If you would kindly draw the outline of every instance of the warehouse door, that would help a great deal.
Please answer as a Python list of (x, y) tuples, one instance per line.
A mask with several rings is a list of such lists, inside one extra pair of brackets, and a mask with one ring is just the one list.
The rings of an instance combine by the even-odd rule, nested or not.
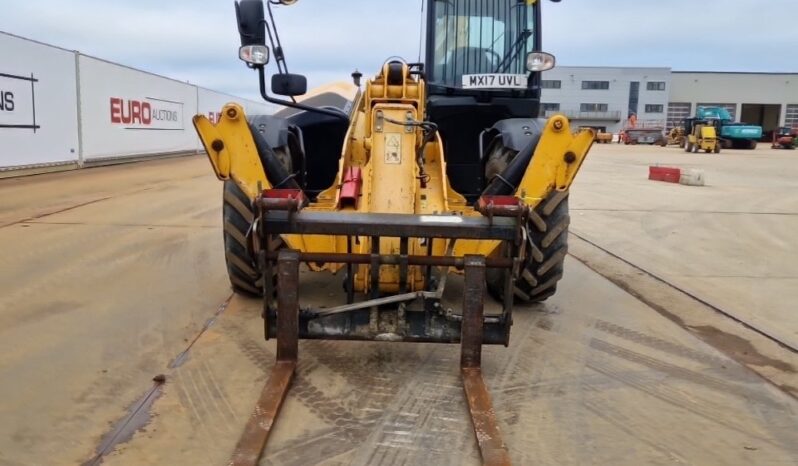
[(793, 128), (798, 128), (798, 104), (791, 104), (787, 105), (785, 118), (785, 126)]
[(692, 107), (691, 103), (684, 103), (672, 102), (668, 104), (668, 109), (666, 125), (667, 130), (669, 131), (675, 127), (680, 127), (685, 119), (691, 116)]
[(779, 126), (780, 118), (781, 106), (777, 104), (743, 104), (741, 114), (741, 122), (762, 126), (763, 130), (766, 135), (770, 135)]

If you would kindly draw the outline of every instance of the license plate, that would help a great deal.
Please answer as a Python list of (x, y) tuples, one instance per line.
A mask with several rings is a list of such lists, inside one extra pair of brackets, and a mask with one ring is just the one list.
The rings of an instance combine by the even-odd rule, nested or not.
[(647, 143), (652, 143), (654, 142), (654, 138), (652, 137), (644, 137), (643, 139), (642, 137), (642, 142)]
[(527, 88), (527, 83), (528, 79), (527, 75), (521, 74), (472, 74), (470, 75), (463, 75), (462, 80), (462, 88), (467, 89), (481, 88), (486, 89), (523, 89)]

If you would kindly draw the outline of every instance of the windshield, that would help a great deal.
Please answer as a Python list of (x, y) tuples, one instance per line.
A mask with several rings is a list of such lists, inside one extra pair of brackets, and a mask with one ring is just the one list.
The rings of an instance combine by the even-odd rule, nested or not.
[[(534, 49), (534, 8), (528, 0), (436, 0), (432, 3), (434, 8), (434, 25), (429, 44), (433, 49), (431, 54), (432, 66), (428, 66), (431, 81), (451, 87), (485, 87), (490, 88), (527, 87), (526, 55)], [(486, 74), (518, 75), (513, 79), (502, 77), (468, 79), (469, 75), (481, 75)]]

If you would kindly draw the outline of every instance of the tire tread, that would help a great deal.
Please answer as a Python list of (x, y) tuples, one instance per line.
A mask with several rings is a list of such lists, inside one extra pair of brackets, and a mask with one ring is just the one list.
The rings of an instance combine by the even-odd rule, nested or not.
[(262, 278), (254, 259), (249, 252), (247, 234), (254, 216), (249, 199), (233, 180), (224, 181), (223, 194), (223, 235), (225, 254), (225, 258), (229, 279), (233, 290), (239, 293), (251, 296), (262, 296)]
[[(514, 297), (517, 301), (525, 303), (535, 303), (544, 301), (556, 293), (557, 285), (563, 276), (564, 264), (568, 249), (567, 240), (570, 219), (568, 205), (568, 191), (559, 192), (555, 191), (538, 204), (532, 213), (527, 224), (528, 242), (522, 272), (516, 281)], [(488, 275), (488, 288), (493, 295), (501, 299), (504, 287), (504, 273), (493, 273)]]

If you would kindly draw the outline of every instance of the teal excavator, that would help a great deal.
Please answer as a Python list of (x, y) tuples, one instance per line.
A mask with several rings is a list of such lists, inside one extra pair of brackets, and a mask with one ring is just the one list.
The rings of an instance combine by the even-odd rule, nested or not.
[(758, 141), (763, 137), (763, 128), (759, 126), (742, 123), (734, 122), (728, 110), (722, 107), (698, 107), (693, 121), (705, 121), (710, 123), (716, 127), (718, 135), (724, 148), (745, 149), (755, 149)]

